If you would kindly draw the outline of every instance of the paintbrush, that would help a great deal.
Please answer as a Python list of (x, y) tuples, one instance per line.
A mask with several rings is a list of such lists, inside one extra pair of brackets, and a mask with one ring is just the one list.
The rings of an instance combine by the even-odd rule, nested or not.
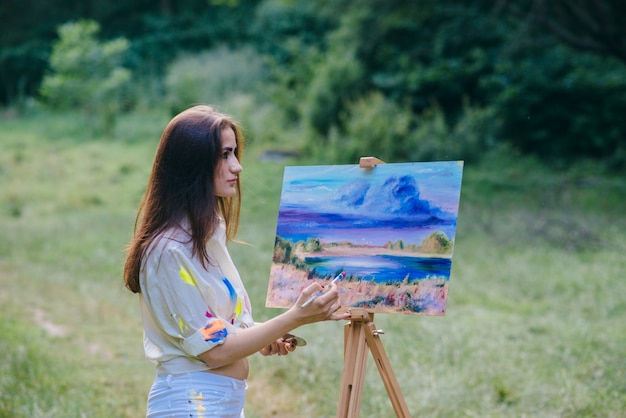
[(301, 305), (302, 309), (306, 307), (313, 302), (316, 298), (320, 296), (329, 288), (334, 284), (345, 277), (346, 273), (345, 272), (341, 272), (338, 276), (333, 279), (326, 288), (313, 294), (308, 300)]

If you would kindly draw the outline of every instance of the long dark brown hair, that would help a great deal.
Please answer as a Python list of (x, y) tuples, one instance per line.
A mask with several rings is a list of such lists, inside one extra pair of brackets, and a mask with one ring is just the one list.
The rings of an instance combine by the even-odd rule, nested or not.
[(237, 180), (235, 197), (216, 197), (214, 189), (214, 177), (222, 151), (222, 129), (231, 128), (235, 134), (237, 146), (236, 156), (241, 159), (244, 146), (244, 138), (238, 125), (230, 116), (220, 113), (210, 106), (200, 105), (190, 108), (176, 115), (167, 125), (161, 137), (156, 153), (152, 170), (144, 196), (139, 206), (135, 223), (134, 236), (127, 249), (127, 256), (124, 268), (124, 279), (126, 287), (135, 294), (141, 292), (139, 278), (142, 262), (152, 242), (166, 229), (180, 225), (185, 219), (189, 222), (193, 255), (198, 256), (204, 265), (210, 262), (205, 245), (219, 224), (219, 215), (226, 220), (227, 239), (232, 240), (237, 233), (241, 203), (241, 191), (239, 179)]

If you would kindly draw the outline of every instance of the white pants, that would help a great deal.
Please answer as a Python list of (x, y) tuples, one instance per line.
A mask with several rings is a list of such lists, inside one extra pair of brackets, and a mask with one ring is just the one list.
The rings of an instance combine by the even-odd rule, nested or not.
[(194, 372), (175, 375), (156, 376), (148, 397), (146, 418), (184, 418), (195, 417), (199, 418), (220, 417), (244, 418), (243, 408), (247, 386), (246, 381), (207, 372)]

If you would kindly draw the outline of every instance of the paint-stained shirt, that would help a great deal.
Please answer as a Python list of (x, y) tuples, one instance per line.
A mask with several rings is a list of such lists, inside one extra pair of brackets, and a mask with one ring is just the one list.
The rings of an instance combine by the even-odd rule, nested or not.
[(187, 227), (177, 228), (166, 231), (157, 238), (147, 252), (140, 274), (140, 303), (144, 328), (144, 349), (147, 358), (156, 363), (158, 375), (174, 374), (207, 370), (207, 365), (196, 356), (224, 342), (229, 334), (254, 325), (249, 298), (226, 246), (225, 224), (223, 220), (207, 244), (207, 251), (210, 259), (205, 268), (198, 258), (192, 256), (192, 245)]

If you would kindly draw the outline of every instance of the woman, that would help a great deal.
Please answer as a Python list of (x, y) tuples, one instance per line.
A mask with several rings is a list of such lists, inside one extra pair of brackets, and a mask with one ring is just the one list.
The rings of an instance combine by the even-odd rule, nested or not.
[(241, 158), (244, 142), (240, 129), (232, 119), (208, 106), (200, 105), (186, 110), (174, 117), (165, 128), (158, 147), (146, 192), (138, 211), (134, 237), (130, 244), (124, 270), (126, 288), (139, 295), (144, 328), (144, 347), (147, 358), (156, 364), (157, 373), (149, 395), (147, 417), (184, 417), (197, 416), (242, 417), (248, 371), (247, 357), (256, 352), (266, 355), (285, 355), (294, 350), (296, 346), (284, 337), (292, 330), (302, 325), (319, 321), (345, 319), (347, 314), (335, 313), (340, 307), (336, 288), (332, 288), (309, 305), (303, 306), (303, 302), (322, 288), (317, 282), (306, 288), (292, 308), (264, 323), (255, 324), (252, 318), (249, 298), (225, 245), (237, 232), (241, 199), (240, 188)]

